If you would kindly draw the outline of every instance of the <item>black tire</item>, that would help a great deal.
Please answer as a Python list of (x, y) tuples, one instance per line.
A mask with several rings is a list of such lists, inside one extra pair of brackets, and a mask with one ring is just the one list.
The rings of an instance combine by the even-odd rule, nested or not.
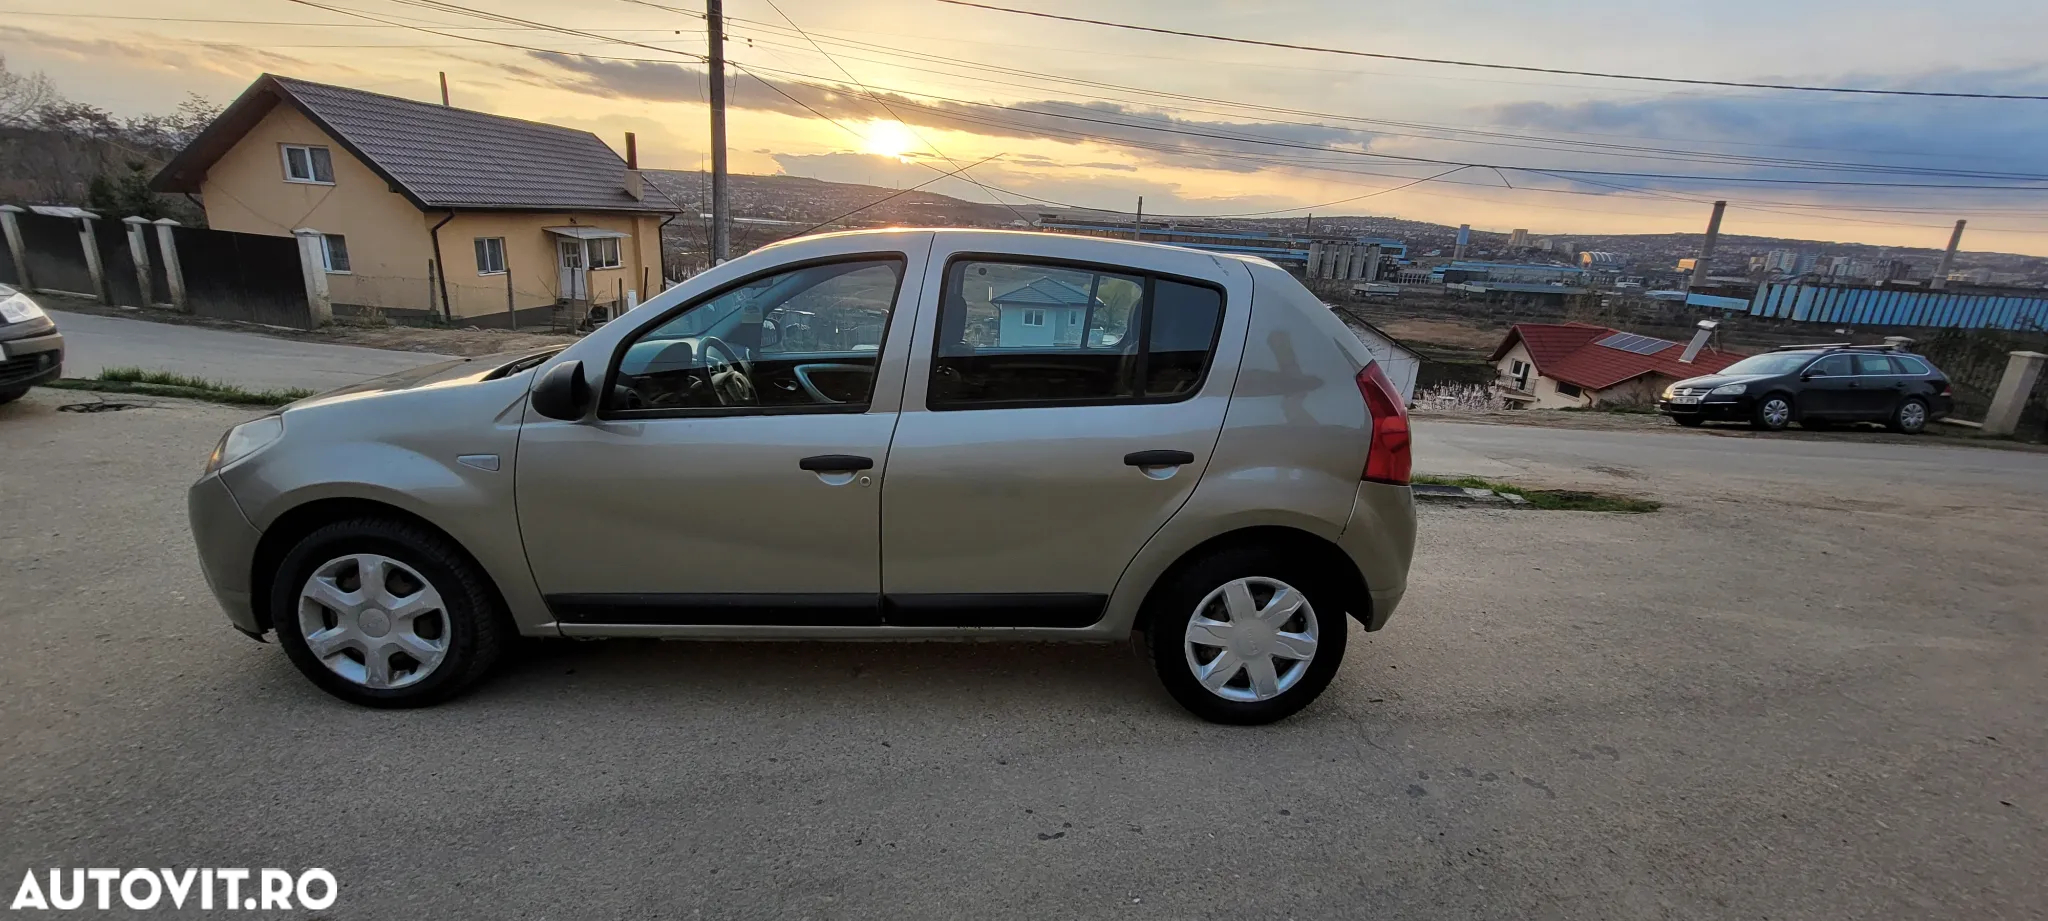
[(1690, 428), (1700, 427), (1704, 421), (1703, 416), (1683, 416), (1675, 415), (1671, 417), (1678, 425)]
[[(1340, 598), (1319, 566), (1299, 554), (1250, 546), (1221, 549), (1180, 566), (1155, 588), (1147, 602), (1147, 648), (1160, 679), (1174, 699), (1195, 715), (1214, 723), (1258, 726), (1291, 716), (1317, 698), (1334, 678), (1342, 659), (1349, 626)], [(1198, 607), (1211, 593), (1234, 580), (1247, 577), (1277, 580), (1303, 593), (1317, 624), (1317, 647), (1307, 663), (1292, 668), (1304, 670), (1285, 691), (1265, 700), (1231, 701), (1205, 688), (1196, 677), (1184, 643)], [(1250, 680), (1242, 673), (1236, 680)]]
[[(403, 708), (433, 705), (452, 697), (485, 676), (516, 635), (489, 580), (469, 557), (445, 538), (420, 526), (381, 518), (359, 518), (323, 526), (300, 541), (282, 560), (271, 589), (270, 610), (279, 644), (302, 673), (322, 690), (351, 703), (377, 708)], [(413, 683), (397, 688), (368, 688), (333, 671), (312, 652), (299, 620), (300, 592), (317, 568), (332, 560), (357, 553), (377, 553), (417, 570), (441, 595), (446, 649), (435, 670)]]
[(0, 406), (17, 400), (27, 394), (30, 388), (22, 387), (23, 388), (8, 389), (0, 390)]
[(1887, 420), (1886, 425), (1893, 432), (1903, 434), (1919, 434), (1923, 432), (1929, 417), (1929, 412), (1926, 402), (1918, 397), (1907, 397), (1899, 402)]
[(1791, 395), (1779, 392), (1768, 394), (1758, 399), (1751, 418), (1752, 427), (1760, 430), (1771, 431), (1780, 431), (1787, 427), (1797, 416), (1796, 405)]

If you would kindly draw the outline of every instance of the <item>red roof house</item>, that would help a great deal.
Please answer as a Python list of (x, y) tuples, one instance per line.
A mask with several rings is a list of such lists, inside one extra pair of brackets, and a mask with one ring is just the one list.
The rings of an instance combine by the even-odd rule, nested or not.
[(1688, 344), (1582, 323), (1546, 324), (1527, 323), (1514, 325), (1490, 358), (1500, 370), (1499, 389), (1510, 402), (1538, 408), (1651, 403), (1669, 382), (1715, 373), (1744, 356), (1702, 346), (1690, 362), (1684, 360)]

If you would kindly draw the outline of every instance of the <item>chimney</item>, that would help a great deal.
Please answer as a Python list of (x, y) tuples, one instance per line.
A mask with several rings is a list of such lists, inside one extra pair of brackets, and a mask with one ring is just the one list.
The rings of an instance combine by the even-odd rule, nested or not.
[(1689, 290), (1705, 287), (1709, 276), (1710, 264), (1715, 251), (1722, 221), (1726, 206), (1726, 201), (1715, 201), (1699, 256), (1696, 262), (1693, 276), (1688, 286)]
[(625, 135), (625, 157), (626, 167), (623, 184), (626, 193), (636, 201), (643, 200), (645, 196), (644, 181), (637, 162), (637, 141), (635, 133), (628, 131)]
[(1698, 330), (1679, 359), (1681, 363), (1692, 363), (1705, 346), (1707, 342), (1720, 323), (1715, 320), (1701, 320), (1697, 325)]
[(1945, 288), (1948, 275), (1953, 265), (1954, 258), (1959, 248), (1961, 238), (1966, 224), (1966, 220), (1957, 220), (1949, 243), (1930, 284), (1930, 288), (1935, 289)]

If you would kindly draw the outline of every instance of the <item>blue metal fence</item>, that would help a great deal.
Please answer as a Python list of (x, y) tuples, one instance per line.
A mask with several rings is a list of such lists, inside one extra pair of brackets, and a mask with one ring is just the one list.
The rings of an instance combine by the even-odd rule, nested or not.
[(1806, 322), (1858, 325), (1910, 326), (1942, 328), (2028, 330), (2048, 329), (2048, 297), (2021, 297), (1897, 289), (1857, 288), (1778, 283), (1762, 284), (1747, 306), (1750, 315)]

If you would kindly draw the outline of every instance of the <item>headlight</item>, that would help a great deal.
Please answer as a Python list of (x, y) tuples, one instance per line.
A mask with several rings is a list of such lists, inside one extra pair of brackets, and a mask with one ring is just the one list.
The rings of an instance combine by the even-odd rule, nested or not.
[(271, 415), (231, 428), (225, 433), (207, 461), (204, 473), (209, 474), (237, 461), (272, 443), (282, 435), (284, 426), (280, 415)]
[(1669, 400), (1675, 396), (1675, 385), (1665, 387), (1662, 393), (1662, 399)]
[(1719, 386), (1710, 391), (1711, 395), (1739, 395), (1745, 393), (1747, 388), (1747, 383), (1736, 383)]
[(4, 285), (0, 285), (0, 319), (7, 323), (18, 323), (45, 317), (44, 311), (27, 296)]

